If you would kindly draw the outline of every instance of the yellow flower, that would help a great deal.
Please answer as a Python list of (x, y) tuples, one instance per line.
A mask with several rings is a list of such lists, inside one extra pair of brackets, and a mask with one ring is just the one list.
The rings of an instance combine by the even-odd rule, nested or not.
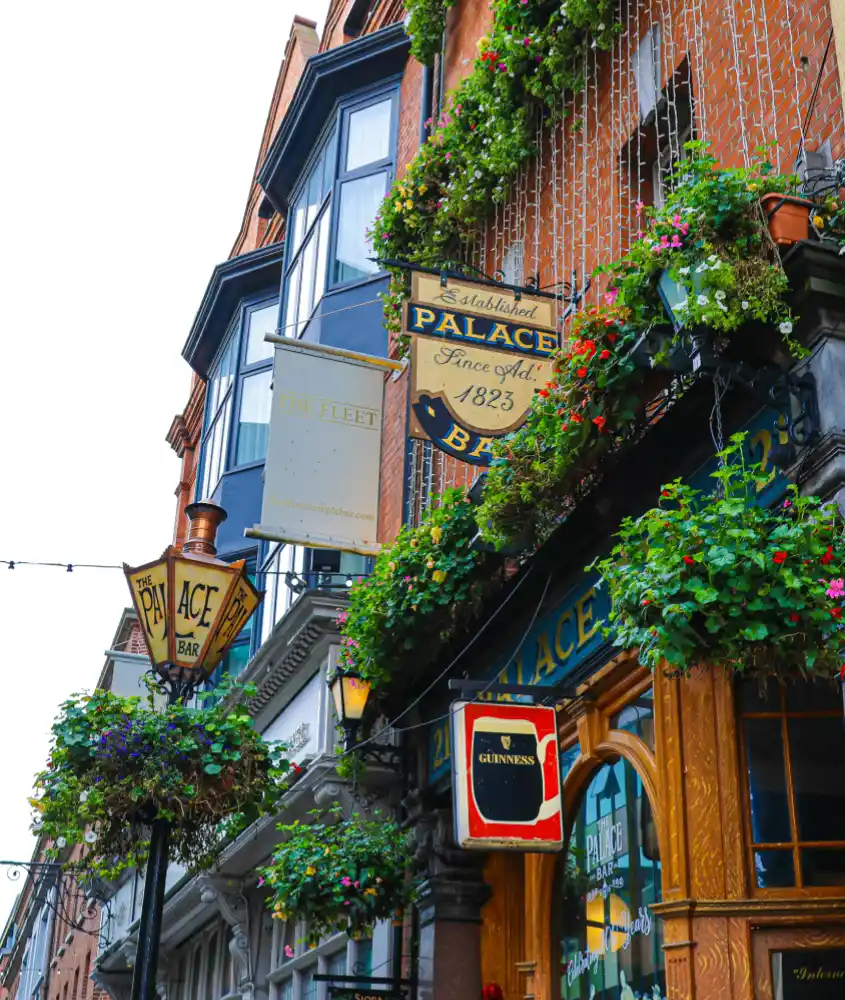
[(330, 848), (326, 847), (326, 848), (324, 852), (324, 856), (329, 856), (331, 852)]
[(275, 912), (271, 915), (273, 919), (285, 919), (282, 913), (279, 912)]
[(403, 206), (401, 201), (397, 200), (396, 202), (395, 200), (394, 206), (397, 212), (401, 211)]
[(312, 876), (316, 874), (316, 870), (317, 869), (312, 866), (308, 866), (305, 872), (306, 876)]
[(405, 208), (409, 210), (413, 209), (413, 201), (409, 199), (405, 201)]
[(368, 888), (366, 889), (365, 889), (363, 894), (366, 896), (367, 895), (376, 896), (378, 891), (374, 888)]
[(435, 564), (433, 560), (429, 559), (427, 563), (427, 568), (432, 569), (434, 568)]
[(813, 223), (815, 227), (820, 229), (824, 227), (824, 221), (823, 217), (819, 215), (815, 215), (813, 218)]
[(37, 799), (33, 798), (29, 798), (28, 801), (33, 808), (40, 812), (44, 812), (46, 807), (46, 803), (42, 800)]
[(431, 536), (432, 540), (435, 544), (439, 544), (442, 538), (442, 534), (443, 532), (441, 526), (434, 526), (431, 530)]
[(427, 185), (423, 184), (419, 186), (418, 190), (420, 195), (424, 195), (428, 189)]
[(439, 584), (445, 581), (447, 575), (446, 571), (440, 570), (436, 570), (432, 575), (433, 581)]
[(282, 903), (277, 901), (274, 905), (274, 911), (281, 911), (282, 907)]

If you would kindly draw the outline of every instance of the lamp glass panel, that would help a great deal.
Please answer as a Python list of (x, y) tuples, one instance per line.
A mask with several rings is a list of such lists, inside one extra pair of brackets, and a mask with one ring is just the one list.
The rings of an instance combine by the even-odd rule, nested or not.
[(335, 707), (336, 714), (339, 721), (343, 721), (345, 717), (343, 701), (342, 675), (337, 675), (331, 685), (331, 691)]
[(214, 636), (204, 660), (205, 673), (210, 673), (242, 630), (257, 608), (263, 595), (254, 587), (246, 575), (242, 571), (236, 585), (232, 590), (218, 619), (220, 627)]
[(358, 721), (363, 717), (370, 691), (370, 683), (357, 677), (343, 676), (342, 678), (345, 718), (350, 721)]
[(163, 666), (168, 660), (167, 617), (167, 560), (137, 569), (126, 568), (126, 575), (135, 608), (144, 631), (147, 646), (153, 663), (157, 666)]
[(172, 606), (173, 610), (173, 633), (171, 662), (175, 665), (186, 668), (201, 668), (203, 661), (203, 654), (219, 620), (219, 616), (226, 602), (235, 572), (230, 567), (188, 558), (174, 558)]

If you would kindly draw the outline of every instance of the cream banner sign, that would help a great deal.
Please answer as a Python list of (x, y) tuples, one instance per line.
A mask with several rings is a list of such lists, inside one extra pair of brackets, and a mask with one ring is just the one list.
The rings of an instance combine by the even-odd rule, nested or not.
[(322, 346), (267, 336), (276, 344), (272, 406), (261, 518), (261, 524), (246, 532), (249, 537), (370, 554), (378, 551), (377, 532), (381, 438), (385, 373), (393, 363)]

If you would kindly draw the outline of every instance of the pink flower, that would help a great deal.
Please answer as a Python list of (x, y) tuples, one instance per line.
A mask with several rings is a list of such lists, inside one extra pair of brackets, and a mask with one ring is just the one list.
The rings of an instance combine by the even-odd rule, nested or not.
[(452, 155), (451, 152), (446, 151), (445, 158), (447, 162), (451, 160)]
[(264, 880), (263, 876), (260, 876), (257, 882), (257, 887), (260, 887), (264, 885)]
[(358, 882), (357, 880), (353, 883), (355, 888), (357, 889), (361, 886), (359, 886), (359, 880)]
[(672, 238), (671, 245), (674, 248), (681, 248), (683, 245), (681, 240), (678, 234), (674, 234)]
[(784, 509), (787, 509), (792, 506), (792, 502), (788, 499), (783, 502), (783, 505), (782, 505)]
[(342, 885), (345, 887), (352, 885), (352, 881), (350, 877), (346, 876), (340, 880)]
[(645, 207), (643, 202), (640, 200), (638, 200), (635, 205), (637, 215), (640, 215)]
[(537, 64), (538, 63), (542, 62), (542, 56), (538, 54), (536, 57)]
[(608, 288), (608, 289), (604, 296), (604, 299), (607, 305), (612, 306), (615, 302), (618, 296), (618, 289), (612, 286)]
[(826, 592), (827, 596), (831, 598), (838, 598), (845, 595), (845, 579), (841, 578), (830, 580), (830, 584)]
[(507, 71), (507, 65), (503, 62), (501, 62), (497, 64), (497, 68), (498, 70), (503, 72)]
[(531, 43), (531, 39), (529, 37), (525, 37), (523, 44), (528, 47)]
[(295, 953), (293, 948), (289, 944), (284, 946), (284, 950), (285, 956), (290, 959), (294, 957)]

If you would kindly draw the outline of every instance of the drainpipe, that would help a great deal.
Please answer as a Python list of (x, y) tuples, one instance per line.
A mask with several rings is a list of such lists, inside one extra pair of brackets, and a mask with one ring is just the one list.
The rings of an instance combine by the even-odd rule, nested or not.
[(431, 126), (427, 123), (433, 115), (433, 98), (434, 76), (432, 65), (424, 65), (423, 70), (419, 130), (419, 143), (422, 147), (426, 142), (430, 134)]

